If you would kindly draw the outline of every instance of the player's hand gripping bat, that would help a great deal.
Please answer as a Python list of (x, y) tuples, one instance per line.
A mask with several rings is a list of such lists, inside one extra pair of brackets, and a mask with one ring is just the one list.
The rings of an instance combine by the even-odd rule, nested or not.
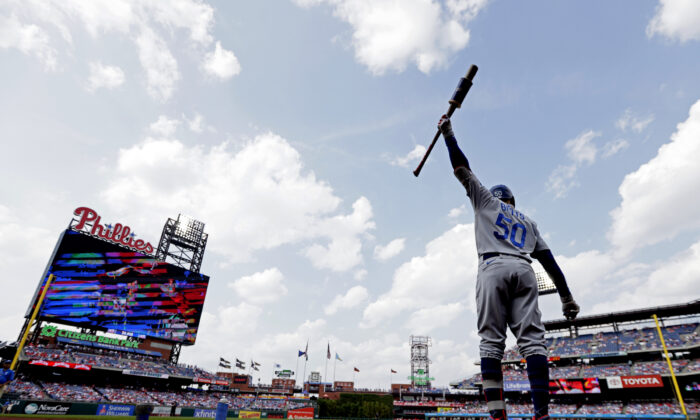
[[(472, 65), (467, 73), (465, 77), (461, 78), (459, 84), (452, 97), (449, 101), (450, 105), (446, 114), (449, 118), (456, 109), (461, 107), (463, 101), (472, 85), (472, 81), (478, 69), (477, 65)], [(423, 158), (413, 173), (417, 177), (418, 177), (426, 161), (441, 133), (439, 129), (438, 129)]]

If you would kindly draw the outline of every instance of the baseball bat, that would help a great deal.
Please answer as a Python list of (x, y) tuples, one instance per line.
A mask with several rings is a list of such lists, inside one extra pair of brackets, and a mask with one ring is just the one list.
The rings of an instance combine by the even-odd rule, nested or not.
[[(461, 78), (459, 83), (452, 97), (449, 101), (450, 106), (446, 114), (450, 118), (457, 108), (460, 108), (468, 92), (472, 85), (472, 81), (478, 70), (477, 65), (471, 65), (465, 77)], [(438, 129), (423, 158), (413, 173), (417, 177), (418, 177), (425, 163), (441, 133), (439, 129)]]

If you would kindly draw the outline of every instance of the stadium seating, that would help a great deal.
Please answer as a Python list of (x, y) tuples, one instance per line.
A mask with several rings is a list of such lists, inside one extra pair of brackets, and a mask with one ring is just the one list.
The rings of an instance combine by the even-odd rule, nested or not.
[[(600, 332), (593, 334), (586, 334), (575, 337), (548, 337), (546, 343), (549, 349), (550, 356), (563, 356), (618, 352), (622, 351), (627, 352), (659, 349), (662, 347), (656, 329), (652, 327), (638, 329), (629, 329), (616, 332)], [(666, 345), (670, 348), (674, 348), (700, 345), (700, 323), (692, 323), (663, 327), (662, 331)], [(505, 352), (505, 360), (513, 361), (521, 359), (516, 347)]]
[(170, 406), (176, 403), (181, 407), (215, 408), (222, 397), (226, 397), (232, 409), (281, 411), (313, 406), (309, 400), (296, 400), (276, 395), (244, 395), (233, 397), (229, 394), (217, 392), (193, 391), (170, 391), (108, 387), (94, 387), (86, 385), (78, 385), (54, 382), (42, 382), (38, 384), (19, 378), (9, 384), (6, 392), (15, 394), (21, 399), (96, 402), (106, 402), (132, 404), (141, 404), (146, 403)]

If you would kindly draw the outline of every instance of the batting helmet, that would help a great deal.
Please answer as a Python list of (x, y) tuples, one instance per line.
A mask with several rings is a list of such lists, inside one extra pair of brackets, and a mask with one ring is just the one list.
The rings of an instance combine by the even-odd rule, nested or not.
[(513, 194), (511, 190), (505, 185), (500, 184), (493, 186), (490, 190), (491, 194), (495, 197), (503, 201), (512, 200), (513, 205), (515, 205), (515, 199)]

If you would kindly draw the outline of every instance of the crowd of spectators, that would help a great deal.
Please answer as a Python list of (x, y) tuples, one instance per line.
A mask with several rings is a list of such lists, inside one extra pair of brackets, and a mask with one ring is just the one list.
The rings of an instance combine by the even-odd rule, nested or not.
[(676, 402), (636, 402), (628, 403), (625, 408), (625, 414), (670, 414), (681, 413), (680, 407)]
[(230, 407), (234, 409), (280, 411), (306, 407), (313, 404), (307, 400), (298, 400), (276, 395), (247, 395), (233, 396), (229, 394), (217, 392), (193, 391), (173, 391), (151, 390), (143, 388), (109, 387), (102, 387), (51, 382), (40, 382), (39, 384), (19, 378), (9, 384), (6, 392), (15, 394), (22, 399), (44, 400), (123, 403), (128, 404), (141, 404), (146, 403), (169, 406), (176, 405), (184, 407), (215, 408), (218, 402), (225, 397), (229, 402)]
[(41, 386), (52, 400), (69, 401), (85, 401), (98, 402), (107, 401), (107, 399), (90, 386), (76, 385), (62, 383), (48, 382), (41, 382)]
[(7, 385), (5, 392), (8, 393), (13, 393), (18, 395), (26, 399), (36, 399), (41, 400), (50, 398), (42, 388), (38, 385), (28, 381), (24, 381), (18, 378)]
[(567, 378), (571, 378), (580, 377), (580, 373), (581, 367), (579, 366), (565, 366), (561, 367), (550, 367), (549, 372), (550, 370), (550, 378), (552, 379)]
[[(550, 404), (550, 413), (555, 414), (681, 414), (681, 409), (677, 402), (668, 400), (655, 402), (635, 401), (625, 404), (621, 402), (587, 403), (580, 406), (576, 404), (561, 404), (554, 402)], [(394, 407), (408, 407), (412, 406), (429, 407), (439, 407), (452, 408), (451, 412), (476, 414), (488, 412), (484, 401), (469, 401), (465, 403), (429, 401), (394, 401)], [(520, 401), (506, 401), (507, 410), (509, 414), (532, 414), (532, 406), (530, 402)], [(700, 403), (692, 402), (686, 404), (686, 408), (689, 413), (695, 413), (700, 407)]]
[(630, 374), (630, 366), (623, 364), (618, 364), (614, 365), (583, 365), (579, 376), (586, 377), (596, 377), (619, 376), (625, 376)]
[[(664, 375), (669, 374), (668, 365), (666, 361), (652, 361), (650, 362), (638, 362), (632, 365), (631, 372), (634, 375), (640, 375), (653, 374)], [(678, 360), (672, 360), (671, 362), (675, 373), (680, 373), (689, 364), (689, 360), (685, 359)]]
[(94, 353), (87, 353), (79, 347), (67, 345), (61, 348), (50, 348), (40, 345), (25, 347), (24, 352), (26, 358), (53, 361), (61, 361), (82, 364), (104, 368), (125, 369), (143, 372), (150, 374), (180, 376), (189, 378), (200, 377), (213, 380), (222, 379), (213, 374), (195, 366), (183, 364), (173, 364), (163, 360), (149, 356), (102, 349), (94, 349)]
[(623, 406), (622, 402), (602, 402), (604, 403), (590, 404), (584, 404), (577, 410), (576, 414), (622, 414)]
[[(564, 336), (547, 338), (546, 343), (549, 349), (550, 356), (582, 355), (602, 353), (638, 351), (658, 349), (662, 346), (655, 327), (622, 330), (618, 332), (600, 332), (572, 337)], [(663, 327), (662, 331), (667, 347), (672, 348), (700, 345), (699, 322)], [(517, 347), (506, 350), (505, 355), (505, 360), (512, 361), (521, 359)]]

